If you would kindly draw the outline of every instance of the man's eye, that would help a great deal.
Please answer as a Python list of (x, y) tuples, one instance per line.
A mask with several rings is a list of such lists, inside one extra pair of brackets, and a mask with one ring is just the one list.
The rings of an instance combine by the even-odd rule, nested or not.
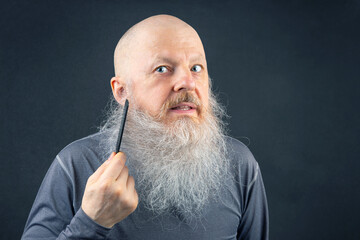
[(191, 69), (191, 71), (198, 72), (200, 72), (202, 69), (203, 68), (199, 65), (194, 65)]
[(161, 66), (157, 68), (156, 69), (155, 71), (160, 73), (164, 73), (169, 71), (168, 70), (167, 67), (163, 66)]

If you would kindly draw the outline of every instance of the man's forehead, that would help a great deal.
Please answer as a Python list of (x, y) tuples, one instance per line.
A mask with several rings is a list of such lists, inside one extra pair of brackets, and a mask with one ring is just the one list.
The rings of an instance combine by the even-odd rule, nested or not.
[(197, 52), (189, 54), (170, 54), (167, 52), (159, 52), (155, 54), (153, 60), (154, 63), (161, 62), (167, 63), (176, 64), (178, 60), (184, 58), (189, 61), (192, 62), (202, 62), (206, 60), (204, 54)]
[[(199, 37), (195, 31), (187, 29), (181, 29), (183, 30), (174, 29), (162, 28), (155, 31), (145, 31), (134, 43), (144, 50), (148, 50), (152, 52), (160, 53), (165, 56), (166, 56), (168, 52), (175, 51), (182, 52), (190, 52), (199, 55), (198, 57), (205, 55), (203, 46), (201, 41)], [(132, 49), (135, 50), (135, 48)]]

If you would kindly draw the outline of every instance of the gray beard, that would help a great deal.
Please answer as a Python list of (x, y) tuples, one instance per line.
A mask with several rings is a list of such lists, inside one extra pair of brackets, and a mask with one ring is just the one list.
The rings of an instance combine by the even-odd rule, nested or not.
[[(148, 209), (156, 214), (161, 214), (175, 210), (187, 219), (199, 216), (205, 205), (209, 203), (209, 199), (217, 200), (220, 186), (228, 172), (229, 163), (226, 158), (226, 149), (224, 127), (221, 117), (224, 113), (222, 109), (212, 95), (209, 100), (210, 110), (205, 112), (202, 122), (197, 123), (190, 118), (184, 117), (166, 125), (156, 120), (140, 110), (129, 109), (122, 145), (122, 150), (127, 156), (127, 164), (136, 181), (136, 188), (139, 198)], [(106, 160), (115, 148), (122, 110), (122, 106), (113, 101), (113, 106), (110, 110), (106, 121), (100, 131), (108, 134), (101, 144), (104, 151), (103, 156)]]

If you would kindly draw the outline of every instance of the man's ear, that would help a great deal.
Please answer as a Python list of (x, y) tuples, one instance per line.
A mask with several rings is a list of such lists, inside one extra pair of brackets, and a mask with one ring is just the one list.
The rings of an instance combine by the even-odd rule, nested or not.
[(126, 83), (125, 82), (121, 77), (113, 77), (110, 82), (112, 90), (114, 97), (118, 103), (124, 105), (125, 101), (125, 100), (127, 97)]

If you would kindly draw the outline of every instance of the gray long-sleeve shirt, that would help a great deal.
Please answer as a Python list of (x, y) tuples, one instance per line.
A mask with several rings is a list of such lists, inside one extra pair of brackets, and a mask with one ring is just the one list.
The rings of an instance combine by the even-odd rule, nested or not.
[(205, 208), (201, 217), (190, 222), (183, 221), (180, 217), (173, 213), (155, 216), (140, 203), (137, 209), (133, 213), (110, 229), (101, 226), (88, 217), (81, 209), (81, 203), (87, 179), (102, 164), (100, 154), (99, 143), (104, 134), (98, 133), (74, 142), (63, 149), (55, 158), (42, 183), (29, 215), (25, 228), (22, 239), (150, 239), (217, 239), (230, 239), (263, 240), (268, 239), (268, 211), (265, 191), (259, 167), (253, 156), (246, 146), (237, 140), (227, 137), (228, 156), (233, 177), (229, 177), (223, 184), (221, 191), (221, 201), (212, 201)]

